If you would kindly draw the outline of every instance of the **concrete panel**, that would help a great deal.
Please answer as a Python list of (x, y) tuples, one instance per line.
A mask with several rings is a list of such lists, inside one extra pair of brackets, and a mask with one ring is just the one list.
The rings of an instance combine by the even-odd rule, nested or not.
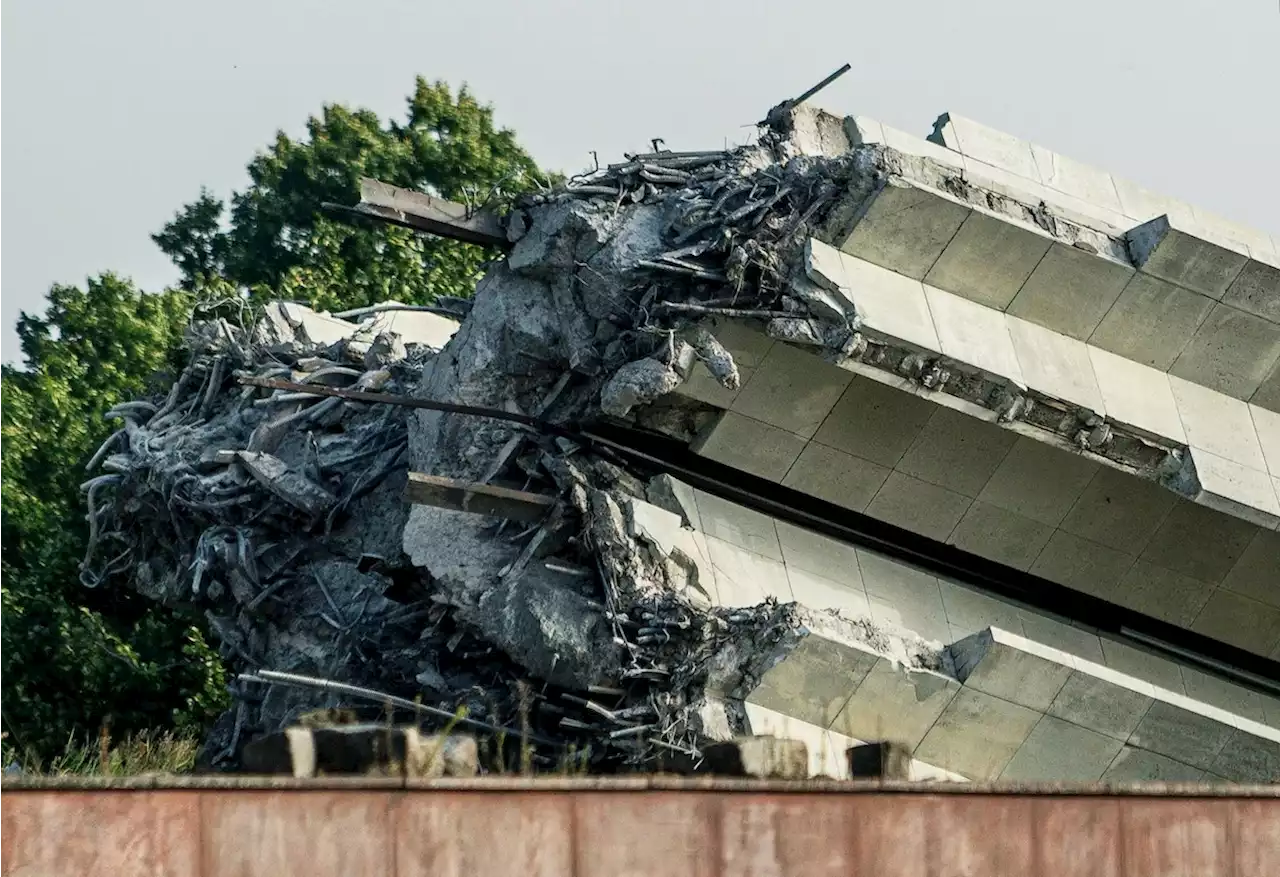
[(804, 438), (788, 431), (728, 410), (713, 427), (692, 444), (692, 450), (700, 455), (775, 482), (781, 482), (807, 443)]
[(1208, 297), (1139, 272), (1132, 278), (1111, 309), (1087, 341), (1092, 345), (1162, 371), (1169, 369), (1213, 308), (1215, 302)]
[(1179, 499), (1142, 552), (1141, 559), (1207, 582), (1220, 583), (1239, 559), (1253, 538), (1256, 528), (1249, 523), (1197, 504)]
[(951, 641), (949, 625), (942, 599), (938, 580), (930, 574), (911, 566), (864, 549), (859, 549), (857, 553), (872, 616), (877, 623), (888, 624), (914, 632), (926, 640)]
[(754, 607), (771, 597), (785, 603), (793, 600), (784, 564), (716, 538), (707, 537), (708, 548), (715, 575), (715, 588), (719, 606), (730, 608)]
[(1093, 543), (1062, 530), (1057, 530), (1031, 568), (1031, 572), (1062, 585), (1109, 600), (1114, 600), (1120, 580), (1135, 561), (1132, 555), (1097, 543)]
[(1170, 385), (1190, 445), (1265, 473), (1266, 465), (1248, 405), (1242, 401), (1188, 380), (1170, 375)]
[(1061, 530), (1124, 552), (1141, 552), (1157, 531), (1176, 502), (1175, 495), (1154, 483), (1106, 466), (1100, 468), (1075, 505), (1060, 524)]
[(1143, 691), (1121, 686), (1092, 672), (1075, 670), (1071, 674), (1048, 709), (1047, 714), (1123, 741), (1127, 740), (1153, 703), (1153, 698)]
[(1280, 532), (1259, 529), (1247, 547), (1222, 583), (1223, 587), (1231, 591), (1251, 598), (1276, 608), (1280, 608)]
[(1151, 367), (1090, 345), (1088, 350), (1109, 420), (1184, 445), (1186, 439), (1167, 375)]
[(1280, 263), (1280, 258), (1255, 254), (1228, 289), (1222, 300), (1224, 303), (1276, 323), (1280, 323)]
[(1051, 716), (1044, 716), (1029, 735), (1000, 776), (1000, 780), (1032, 782), (1096, 782), (1113, 762), (1123, 747), (1123, 742), (1091, 730)]
[(1232, 735), (1209, 767), (1210, 772), (1235, 782), (1246, 783), (1280, 783), (1280, 742), (1261, 738), (1238, 728)]
[(1240, 399), (1250, 399), (1280, 359), (1280, 325), (1224, 304), (1217, 303), (1170, 368), (1170, 373)]
[(1100, 466), (1083, 457), (1033, 439), (1020, 436), (978, 496), (979, 500), (1056, 528), (1072, 508), (1091, 482)]
[(702, 529), (706, 536), (720, 539), (737, 546), (778, 561), (783, 561), (783, 556), (773, 518), (702, 491), (698, 490), (695, 494)]
[[(891, 736), (914, 750), (960, 690), (959, 682), (934, 672), (908, 670), (880, 657), (832, 724), (831, 731), (861, 740), (880, 740)], [(965, 772), (917, 752), (916, 756), (922, 760), (970, 776)]]
[(877, 464), (812, 441), (804, 449), (782, 482), (786, 486), (855, 511), (863, 511), (884, 483), (891, 470)]
[(980, 593), (959, 583), (940, 577), (939, 588), (951, 633), (952, 643), (994, 628), (1017, 635), (1023, 634), (1021, 607), (1007, 601)]
[(1074, 247), (1054, 242), (1008, 307), (1008, 313), (1083, 341), (1089, 338), (1119, 297), (1135, 273), (1133, 268)]
[(789, 570), (801, 570), (845, 584), (862, 591), (863, 585), (856, 548), (853, 546), (782, 521), (776, 521), (776, 527), (784, 558)]
[(1264, 528), (1273, 529), (1280, 523), (1280, 502), (1272, 485), (1272, 479), (1263, 471), (1257, 470), (1193, 447), (1192, 454), (1201, 490), (1196, 497), (1196, 502), (1245, 520)]
[(1280, 478), (1280, 415), (1256, 405), (1250, 405), (1250, 412), (1267, 469), (1272, 476)]
[(758, 685), (745, 697), (748, 703), (756, 704), (825, 729), (829, 727), (875, 664), (878, 657), (872, 653), (811, 634), (799, 642), (795, 648), (764, 673)]
[(896, 177), (890, 177), (864, 207), (852, 231), (839, 247), (843, 252), (920, 281), (925, 277), (971, 212), (969, 207), (932, 190), (912, 185)]
[(1123, 207), (1110, 174), (1035, 144), (1030, 144), (1033, 160), (1037, 169), (1040, 182), (1052, 188), (1118, 213), (1123, 213)]
[(1011, 449), (1018, 437), (1012, 432), (939, 405), (930, 420), (896, 467), (897, 471), (970, 497), (977, 497)]
[(811, 572), (788, 566), (787, 573), (792, 595), (795, 601), (811, 609), (819, 611), (836, 611), (845, 619), (873, 618), (866, 593), (861, 589), (850, 585), (845, 581), (830, 579)]
[(938, 140), (948, 148), (1031, 180), (1039, 180), (1039, 174), (1029, 143), (1013, 136), (987, 127), (964, 117), (945, 112), (935, 123), (935, 133), (933, 139)]
[(849, 279), (857, 314), (861, 318), (863, 331), (872, 335), (901, 341), (932, 351), (940, 350), (940, 346), (921, 282), (859, 258), (846, 255), (844, 259), (846, 275)]
[(1135, 563), (1121, 580), (1114, 600), (1120, 604), (1168, 622), (1187, 627), (1207, 602), (1214, 585), (1140, 560)]
[(1153, 751), (1198, 768), (1208, 770), (1236, 729), (1206, 716), (1156, 699), (1128, 740), (1130, 745)]
[(1191, 626), (1192, 630), (1261, 655), (1269, 655), (1280, 643), (1280, 610), (1227, 590), (1219, 590), (1212, 595)]
[(964, 495), (898, 472), (892, 472), (865, 512), (873, 517), (940, 541), (946, 540), (973, 501)]
[(1106, 665), (1110, 669), (1149, 683), (1160, 688), (1178, 693), (1183, 692), (1183, 680), (1179, 665), (1168, 659), (1141, 649), (1104, 637), (1100, 637)]
[(973, 503), (947, 541), (961, 549), (1020, 570), (1028, 570), (1045, 546), (1053, 532), (1051, 527), (978, 500)]
[(776, 344), (733, 402), (732, 410), (746, 416), (807, 438), (812, 437), (853, 378), (849, 373), (814, 356), (784, 344)]
[(1101, 778), (1106, 783), (1150, 782), (1189, 783), (1205, 781), (1205, 772), (1199, 769), (1151, 751), (1125, 745)]
[(973, 689), (1042, 713), (1053, 703), (1074, 669), (1070, 664), (1052, 660), (1027, 650), (1025, 640), (997, 628), (992, 628), (967, 637), (951, 645), (950, 651), (955, 663), (957, 676), (967, 689)]
[(1192, 206), (1173, 198), (1154, 192), (1122, 178), (1113, 176), (1113, 181), (1122, 205), (1122, 211), (1139, 225), (1167, 214), (1177, 224), (1194, 223), (1194, 214)]
[(1082, 342), (1010, 315), (1007, 319), (1013, 344), (1027, 385), (1035, 390), (1058, 399), (1077, 404), (1102, 415), (1105, 410), (1086, 345)]
[(1050, 239), (1037, 232), (974, 209), (925, 277), (929, 284), (999, 310), (1005, 310), (1049, 249)]
[(941, 352), (959, 361), (976, 367), (993, 376), (1007, 378), (1022, 383), (1022, 376), (1002, 312), (925, 284), (925, 292), (939, 339)]
[(855, 377), (814, 436), (815, 441), (887, 467), (895, 467), (937, 408), (928, 401), (866, 378)]
[(1280, 362), (1279, 360), (1250, 399), (1251, 403), (1274, 412), (1280, 412)]
[(958, 693), (939, 717), (916, 751), (916, 756), (922, 760), (956, 772), (976, 781), (996, 779), (1000, 775), (1042, 716), (1036, 711), (966, 687)]
[(1204, 229), (1175, 222), (1165, 215), (1145, 223), (1129, 231), (1127, 238), (1134, 263), (1144, 272), (1220, 301), (1249, 258), (1247, 251), (1226, 248), (1219, 242), (1211, 242), (1203, 237)]

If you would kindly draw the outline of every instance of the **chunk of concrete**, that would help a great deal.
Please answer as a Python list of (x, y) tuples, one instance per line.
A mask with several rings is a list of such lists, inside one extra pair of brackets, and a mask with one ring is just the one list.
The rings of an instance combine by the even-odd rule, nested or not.
[(359, 325), (333, 317), (326, 313), (319, 313), (305, 306), (292, 302), (278, 302), (277, 306), (296, 332), (312, 344), (326, 346), (348, 338), (359, 330)]
[(803, 741), (766, 736), (739, 737), (734, 741), (714, 743), (704, 747), (702, 751), (705, 771), (728, 776), (795, 780), (809, 778), (809, 757), (807, 747)]
[(292, 470), (280, 459), (268, 453), (255, 451), (238, 451), (235, 457), (258, 483), (285, 502), (306, 514), (317, 517), (330, 509), (337, 500), (329, 491), (300, 473)]
[(1247, 250), (1240, 251), (1206, 239), (1204, 229), (1176, 221), (1166, 215), (1149, 221), (1129, 231), (1127, 237), (1130, 253), (1135, 265), (1142, 271), (1220, 301), (1232, 283), (1236, 280), (1249, 258)]
[(1162, 371), (1169, 369), (1213, 308), (1214, 302), (1208, 297), (1146, 274), (1137, 273), (1131, 279), (1111, 309), (1088, 339), (1089, 344)]
[(1024, 649), (1027, 642), (1024, 638), (997, 628), (991, 628), (965, 638), (950, 646), (958, 678), (968, 687), (1041, 712), (1048, 709), (1073, 671), (1069, 656), (1063, 655), (1061, 661), (1054, 661)]
[(1280, 359), (1280, 325), (1225, 304), (1216, 304), (1170, 368), (1170, 373), (1240, 399), (1250, 399)]
[(970, 207), (931, 189), (912, 184), (892, 175), (861, 207), (852, 229), (839, 246), (843, 252), (917, 280), (923, 279), (943, 252), (971, 211)]
[(362, 324), (362, 328), (368, 328), (370, 334), (375, 337), (384, 331), (390, 331), (400, 336), (400, 340), (406, 345), (419, 345), (438, 350), (443, 348), (458, 330), (460, 326), (459, 321), (442, 315), (423, 311), (403, 310), (389, 310), (378, 313), (372, 320)]
[(957, 170), (963, 171), (965, 167), (963, 156), (957, 151), (922, 138), (917, 137), (887, 125), (881, 124), (885, 145), (903, 154), (927, 158)]
[(1083, 341), (1088, 339), (1115, 303), (1135, 272), (1131, 266), (1056, 241), (1036, 266), (1008, 307), (1009, 313)]
[(1050, 248), (1051, 239), (1032, 228), (974, 209), (966, 219), (924, 278), (927, 283), (998, 310), (1006, 310)]

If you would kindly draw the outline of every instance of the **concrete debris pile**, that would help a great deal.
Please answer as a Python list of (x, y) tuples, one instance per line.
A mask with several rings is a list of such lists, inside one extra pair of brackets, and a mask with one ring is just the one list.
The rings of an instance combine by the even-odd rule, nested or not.
[[(708, 329), (708, 320), (725, 316), (758, 318), (777, 339), (820, 347), (835, 361), (867, 349), (848, 292), (815, 282), (807, 239), (847, 220), (902, 159), (880, 146), (821, 150), (821, 117), (800, 109), (786, 114), (754, 146), (728, 151), (642, 154), (570, 180), (561, 189), (526, 198), (504, 221), (510, 252), (490, 266), (469, 303), (452, 303), (462, 322), (393, 305), (364, 309), (358, 324), (286, 303), (273, 303), (252, 327), (216, 320), (193, 327), (190, 363), (166, 398), (125, 403), (110, 413), (124, 424), (94, 459), (86, 489), (93, 536), (83, 574), (87, 586), (121, 583), (168, 605), (193, 605), (205, 613), (228, 662), (247, 674), (232, 689), (237, 703), (210, 734), (206, 761), (236, 767), (249, 737), (286, 728), (304, 711), (351, 702), (334, 688), (268, 684), (261, 671), (296, 673), (373, 689), (465, 719), (471, 731), (531, 740), (535, 768), (562, 764), (564, 746), (589, 751), (590, 768), (643, 767), (697, 757), (703, 744), (743, 733), (740, 695), (811, 628), (836, 624), (844, 637), (866, 641), (877, 633), (788, 604), (732, 610), (713, 606), (676, 481), (631, 469), (589, 442), (574, 441), (572, 429), (608, 417), (690, 439), (714, 416), (712, 409), (673, 393), (699, 361), (726, 388), (738, 387), (735, 359)], [(500, 487), (544, 499), (536, 516), (470, 513), (446, 501), (405, 501), (409, 471), (456, 484)], [(541, 431), (502, 419), (345, 400), (242, 385), (245, 376), (390, 393), (532, 418), (571, 430)]]

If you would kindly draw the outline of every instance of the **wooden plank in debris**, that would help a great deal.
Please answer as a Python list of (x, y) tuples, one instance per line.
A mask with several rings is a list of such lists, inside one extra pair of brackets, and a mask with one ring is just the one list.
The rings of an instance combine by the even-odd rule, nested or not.
[(411, 503), (432, 506), (532, 523), (541, 520), (555, 504), (555, 497), (490, 485), (410, 472), (404, 496)]
[(495, 212), (483, 209), (474, 211), (461, 204), (412, 190), (399, 188), (370, 178), (361, 178), (361, 200), (357, 208), (362, 213), (444, 237), (475, 244), (506, 248), (510, 246), (500, 218)]

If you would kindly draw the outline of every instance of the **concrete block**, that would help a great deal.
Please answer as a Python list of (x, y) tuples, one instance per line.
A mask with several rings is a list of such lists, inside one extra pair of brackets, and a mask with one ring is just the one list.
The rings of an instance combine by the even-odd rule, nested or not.
[(913, 632), (928, 641), (951, 642), (950, 630), (937, 579), (928, 573), (911, 566), (864, 549), (858, 549), (858, 556), (872, 619), (877, 622)]
[(951, 113), (943, 113), (934, 124), (934, 133), (931, 139), (951, 149), (1031, 180), (1039, 180), (1037, 167), (1028, 142)]
[(1276, 608), (1280, 608), (1280, 532), (1268, 530), (1258, 530), (1239, 559), (1221, 583), (1228, 590), (1248, 597)]
[(1213, 308), (1214, 302), (1208, 297), (1146, 274), (1137, 273), (1131, 279), (1111, 309), (1088, 340), (1091, 345), (1163, 371), (1168, 370)]
[(917, 280), (923, 279), (970, 213), (971, 208), (934, 190), (909, 183), (891, 175), (881, 189), (865, 202), (852, 230), (839, 246), (843, 252)]
[(897, 471), (970, 497), (977, 497), (1017, 440), (1016, 435), (991, 423), (987, 423), (939, 405), (929, 421), (896, 467)]
[[(861, 740), (873, 740), (891, 737), (915, 749), (943, 711), (960, 690), (960, 684), (953, 679), (930, 671), (906, 669), (880, 657), (831, 725), (831, 731)], [(917, 757), (948, 769), (956, 769), (921, 755), (918, 751)]]
[(1280, 524), (1280, 505), (1270, 476), (1264, 471), (1253, 469), (1194, 447), (1192, 453), (1200, 490), (1194, 501), (1268, 529), (1273, 529)]
[(1269, 655), (1280, 643), (1280, 610), (1230, 591), (1219, 590), (1214, 592), (1191, 626), (1193, 631), (1210, 636), (1260, 655)]
[(1272, 476), (1280, 477), (1280, 414), (1255, 405), (1250, 404), (1250, 411), (1251, 415), (1267, 469)]
[(1117, 300), (1135, 273), (1133, 267), (1055, 241), (1035, 268), (1009, 306), (1008, 313), (1081, 340), (1087, 340)]
[(825, 612), (834, 611), (845, 619), (868, 618), (872, 617), (867, 595), (861, 588), (849, 585), (846, 580), (830, 579), (811, 572), (787, 566), (787, 575), (793, 597), (796, 602), (813, 610)]
[(892, 472), (865, 512), (875, 518), (940, 541), (946, 540), (972, 503), (970, 497), (898, 472)]
[(814, 436), (816, 442), (888, 467), (895, 467), (937, 409), (926, 400), (863, 377), (855, 377)]
[(1239, 275), (1229, 288), (1222, 299), (1224, 303), (1276, 323), (1280, 323), (1280, 257), (1255, 255), (1246, 264)]
[(931, 351), (938, 351), (940, 346), (921, 282), (860, 258), (846, 256), (844, 260), (857, 313), (861, 319), (863, 331), (873, 336), (899, 341)]
[(1240, 400), (1177, 376), (1170, 375), (1170, 385), (1189, 444), (1194, 449), (1200, 449), (1265, 473), (1266, 465), (1248, 404)]
[(1257, 532), (1254, 525), (1212, 509), (1184, 500), (1178, 500), (1141, 553), (1141, 559), (1207, 582), (1220, 583), (1240, 558)]
[(1216, 304), (1169, 369), (1170, 373), (1239, 399), (1250, 400), (1280, 359), (1280, 325), (1224, 304)]
[(1194, 214), (1191, 205), (1173, 198), (1154, 192), (1125, 179), (1113, 176), (1112, 179), (1122, 206), (1122, 212), (1139, 224), (1167, 215), (1178, 225), (1194, 224)]
[(1197, 783), (1205, 780), (1205, 771), (1148, 750), (1125, 745), (1101, 778), (1104, 783), (1164, 782), (1169, 783)]
[(999, 777), (1003, 781), (1042, 782), (1096, 782), (1111, 765), (1124, 746), (1122, 741), (1052, 716), (1045, 716), (1037, 724)]
[(789, 570), (803, 570), (859, 590), (863, 589), (857, 552), (854, 546), (822, 535), (783, 521), (776, 521), (776, 528), (784, 558)]
[(804, 438), (788, 431), (728, 410), (707, 433), (694, 442), (691, 449), (700, 455), (775, 482), (781, 482), (807, 443)]
[(1197, 768), (1209, 770), (1236, 729), (1209, 717), (1160, 700), (1155, 700), (1127, 741), (1129, 745), (1156, 752)]
[(1007, 455), (978, 495), (979, 500), (1055, 528), (1072, 508), (1091, 482), (1100, 466), (1086, 458), (1033, 439), (1019, 437)]
[(400, 335), (402, 342), (407, 345), (418, 344), (438, 350), (443, 348), (460, 327), (460, 323), (456, 320), (436, 314), (420, 311), (394, 310), (379, 313), (371, 320), (360, 325), (368, 328), (370, 337), (375, 337), (383, 331), (390, 331)]
[(943, 577), (939, 579), (939, 589), (954, 643), (984, 632), (990, 627), (1019, 637), (1023, 633), (1021, 609), (1017, 605), (976, 591), (962, 584)]
[(941, 352), (962, 363), (978, 368), (990, 375), (1022, 383), (1022, 376), (1002, 312), (925, 284), (925, 293), (939, 339)]
[(729, 608), (755, 607), (771, 597), (785, 603), (793, 600), (784, 564), (716, 538), (707, 536), (708, 549), (715, 576), (715, 588), (718, 605)]
[(730, 410), (807, 438), (812, 437), (851, 381), (850, 373), (804, 352), (784, 344), (778, 344), (773, 347), (734, 401)]
[(703, 532), (709, 537), (713, 537), (772, 559), (782, 562), (783, 558), (773, 518), (697, 489), (695, 493), (698, 512)]
[(899, 130), (890, 126), (882, 124), (881, 128), (886, 146), (908, 155), (925, 157), (957, 170), (963, 170), (965, 166), (963, 157), (959, 152)]
[(891, 470), (877, 464), (815, 442), (810, 442), (804, 449), (782, 482), (786, 486), (855, 511), (863, 511), (886, 480)]
[(280, 302), (279, 307), (288, 322), (311, 343), (318, 345), (329, 345), (347, 339), (359, 329), (357, 324), (333, 317), (326, 312), (317, 312), (305, 306), (292, 302)]
[(916, 749), (917, 758), (961, 774), (975, 781), (994, 780), (1000, 775), (1041, 718), (1041, 713), (965, 686), (950, 702)]
[(1066, 532), (1120, 551), (1140, 553), (1154, 535), (1178, 499), (1173, 493), (1152, 482), (1103, 465), (1059, 526)]
[(1045, 546), (1053, 532), (1051, 527), (977, 499), (971, 506), (949, 537), (948, 542), (963, 550), (1020, 570), (1028, 570)]
[(1139, 559), (1121, 580), (1115, 599), (1120, 604), (1168, 622), (1185, 627), (1189, 625), (1206, 603), (1213, 589), (1213, 584), (1196, 579)]
[(1062, 585), (1108, 600), (1115, 600), (1119, 583), (1134, 561), (1133, 555), (1073, 535), (1063, 530), (1057, 530), (1031, 568), (1031, 572)]
[(1077, 669), (1072, 672), (1047, 710), (1048, 714), (1122, 741), (1127, 740), (1152, 704), (1154, 700), (1149, 693), (1129, 687), (1123, 687), (1094, 673)]
[(1087, 348), (1109, 420), (1151, 435), (1185, 445), (1186, 439), (1167, 375), (1162, 371), (1093, 346)]
[(893, 780), (910, 780), (912, 773), (911, 749), (900, 743), (889, 741), (875, 743), (863, 744), (849, 748), (846, 753), (850, 775), (853, 779), (866, 778)]
[(795, 780), (809, 778), (809, 753), (804, 741), (768, 736), (740, 737), (733, 741), (712, 743), (702, 748), (704, 770), (711, 773), (728, 776)]
[(1103, 207), (1116, 213), (1123, 213), (1123, 207), (1110, 174), (1035, 144), (1029, 144), (1040, 182), (1051, 188)]
[(1082, 659), (1102, 665), (1105, 660), (1099, 638), (1093, 631), (1070, 624), (1057, 618), (1029, 610), (1022, 610), (1023, 635), (1030, 640), (1064, 652), (1078, 659)]
[(1081, 406), (1101, 415), (1106, 411), (1086, 347), (1083, 342), (1012, 316), (1006, 317), (1014, 347), (1026, 383), (1030, 388), (1048, 396)]
[(1136, 266), (1143, 272), (1219, 300), (1237, 277), (1248, 260), (1248, 250), (1231, 248), (1205, 239), (1201, 228), (1171, 220), (1169, 216), (1162, 216), (1131, 229), (1127, 235), (1129, 250)]
[(762, 676), (758, 685), (746, 697), (746, 702), (757, 704), (824, 729), (829, 727), (877, 661), (878, 655), (811, 634), (802, 639), (791, 652), (784, 655)]
[(1269, 784), (1280, 782), (1280, 741), (1261, 738), (1237, 728), (1209, 766), (1210, 772), (1234, 782), (1246, 783)]
[(1280, 362), (1279, 360), (1250, 399), (1252, 404), (1274, 412), (1280, 412)]
[(949, 646), (958, 677), (965, 686), (1042, 713), (1052, 704), (1073, 670), (1072, 664), (1051, 660), (1022, 648), (1025, 639), (998, 628), (990, 628), (967, 637)]
[(975, 209), (968, 216), (924, 279), (929, 284), (999, 310), (1005, 310), (1049, 249), (1050, 239), (1039, 232)]

